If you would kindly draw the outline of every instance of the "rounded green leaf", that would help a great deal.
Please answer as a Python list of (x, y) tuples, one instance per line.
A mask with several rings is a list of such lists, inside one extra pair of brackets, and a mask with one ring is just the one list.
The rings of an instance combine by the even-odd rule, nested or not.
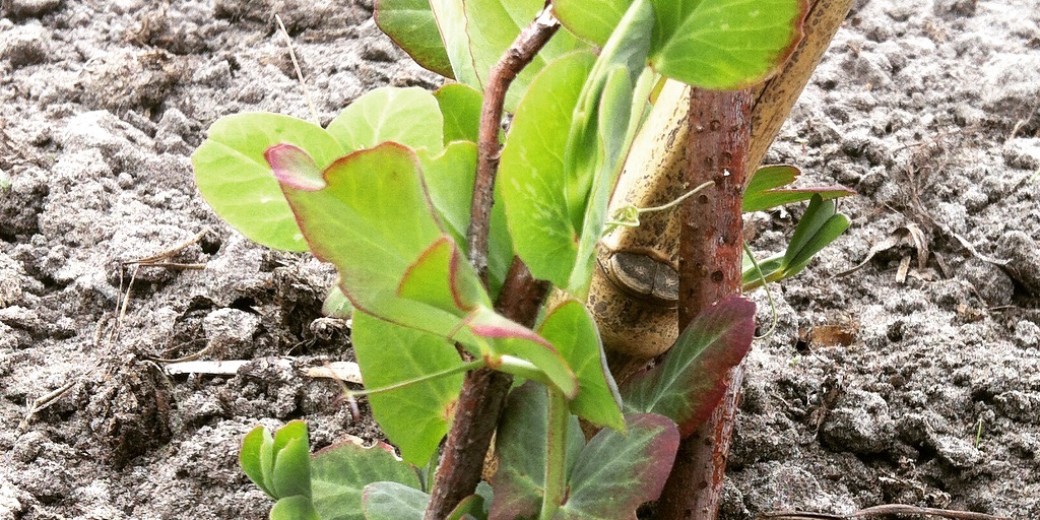
[(780, 69), (802, 37), (802, 21), (808, 9), (808, 0), (653, 0), (657, 20), (653, 40), (653, 50), (650, 60), (651, 65), (663, 75), (701, 88), (722, 89), (739, 89), (763, 81)]
[(401, 88), (397, 87), (382, 87), (362, 95), (341, 112), (329, 125), (327, 130), (340, 144), (345, 153), (371, 148), (386, 142), (394, 142), (416, 150), (424, 148), (438, 152), (443, 146), (443, 121), (438, 103), (431, 93), (418, 87)]
[[(249, 478), (268, 495), (274, 498), (275, 494), (267, 484), (262, 457), (262, 447), (265, 442), (273, 444), (273, 439), (268, 431), (262, 426), (258, 426), (247, 434), (243, 440), (239, 456), (240, 467)], [(273, 461), (269, 466), (273, 466)]]
[(554, 0), (553, 4), (556, 15), (564, 26), (578, 36), (601, 46), (606, 42), (622, 17), (632, 0)]
[(307, 497), (311, 497), (310, 480), (309, 437), (306, 422), (299, 420), (288, 423), (276, 432), (274, 438), (274, 463), (269, 483), (276, 497), (282, 498), (299, 495)]
[(381, 445), (365, 448), (353, 442), (348, 441), (328, 447), (315, 454), (312, 461), (312, 501), (321, 520), (365, 520), (362, 510), (362, 493), (366, 486), (375, 482), (396, 482), (410, 488), (419, 489), (420, 482), (414, 468), (398, 460), (389, 446)]
[[(459, 367), (462, 363), (454, 344), (440, 337), (400, 326), (360, 312), (355, 314), (352, 333), (352, 342), (367, 388), (372, 389), (385, 387)], [(369, 395), (369, 401), (374, 417), (390, 440), (399, 448), (404, 459), (418, 466), (424, 466), (435, 453), (441, 440), (447, 432), (462, 385), (463, 374), (459, 373), (404, 386), (396, 390)]]
[(222, 118), (210, 127), (207, 138), (192, 156), (196, 181), (200, 193), (218, 215), (245, 236), (256, 242), (271, 248), (292, 251), (306, 251), (307, 245), (301, 232), (264, 155), (268, 148), (281, 144), (292, 144), (307, 152), (319, 168), (324, 168), (344, 153), (343, 148), (322, 128), (306, 121), (288, 116), (263, 113), (243, 113)]

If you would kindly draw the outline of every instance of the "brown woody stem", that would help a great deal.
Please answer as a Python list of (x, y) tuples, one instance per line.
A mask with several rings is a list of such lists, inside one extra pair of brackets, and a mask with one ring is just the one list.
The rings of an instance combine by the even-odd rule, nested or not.
[[(742, 196), (747, 174), (752, 96), (748, 91), (724, 92), (692, 89), (689, 122), (688, 162), (683, 181), (689, 187), (713, 180), (715, 189), (685, 202), (680, 242), (679, 327), (681, 331), (700, 312), (726, 296), (739, 292), (741, 279), (742, 229)], [(656, 520), (710, 520), (716, 517), (721, 498), (725, 467), (743, 374), (743, 367), (739, 365), (728, 373), (726, 394), (708, 421), (681, 443), (674, 467), (657, 506)]]
[(491, 209), (493, 204), (494, 185), (500, 157), (501, 148), (498, 137), (500, 131), (506, 92), (514, 79), (550, 39), (561, 26), (547, 5), (531, 24), (522, 30), (506, 53), (491, 70), (484, 91), (479, 134), (477, 172), (472, 199), (471, 218), (467, 234), (471, 261), (486, 284), (487, 280), (488, 248)]
[[(437, 471), (430, 501), (424, 516), (424, 520), (441, 520), (447, 517), (460, 501), (474, 492), (480, 480), (485, 457), (512, 381), (512, 376), (488, 369), (480, 369), (467, 374), (457, 405), (455, 414)], [(471, 209), (471, 218), (467, 236), (471, 261), (487, 286), (488, 242), (495, 179), (499, 162), (500, 146), (498, 136), (501, 125), (505, 96), (510, 84), (559, 28), (559, 23), (547, 6), (529, 26), (523, 29), (506, 53), (492, 69), (485, 87), (479, 132), (478, 164)], [(523, 325), (532, 326), (548, 291), (548, 284), (535, 280), (522, 262), (515, 258), (500, 293), (496, 308), (500, 314)]]

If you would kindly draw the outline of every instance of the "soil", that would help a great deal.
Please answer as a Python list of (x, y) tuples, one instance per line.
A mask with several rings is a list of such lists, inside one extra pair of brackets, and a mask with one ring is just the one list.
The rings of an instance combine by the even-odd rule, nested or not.
[[(227, 114), (257, 110), (311, 116), (274, 13), (284, 20), (307, 80), (308, 93), (324, 123), (368, 88), (387, 84), (435, 88), (439, 80), (413, 65), (373, 26), (371, 1), (235, 0), (3, 0), (0, 31), (0, 519), (265, 519), (269, 501), (237, 468), (237, 443), (252, 426), (307, 418), (316, 449), (348, 434), (372, 440), (379, 434), (365, 413), (354, 419), (335, 382), (302, 378), (275, 360), (290, 355), (298, 365), (351, 358), (345, 323), (321, 318), (319, 309), (332, 271), (305, 256), (277, 253), (252, 245), (216, 219), (194, 189), (189, 156), (213, 121)], [(854, 222), (850, 231), (799, 277), (774, 288), (777, 327), (752, 352), (721, 517), (735, 520), (782, 508), (844, 513), (866, 506), (895, 503), (978, 511), (1024, 520), (1040, 518), (1040, 46), (1040, 9), (1033, 0), (858, 0), (768, 158), (800, 165), (808, 182), (847, 184), (861, 195), (841, 205)], [(157, 361), (201, 353), (203, 359), (254, 360), (234, 376), (169, 376)], [(757, 251), (777, 251), (792, 228), (790, 213), (754, 214)], [(127, 264), (185, 243), (206, 229), (203, 237), (171, 257), (178, 264), (205, 264), (205, 270)], [(29, 416), (32, 401), (67, 386), (54, 402)], [(762, 332), (772, 319), (768, 303), (759, 293)], [(865, 261), (857, 272), (836, 276)]]

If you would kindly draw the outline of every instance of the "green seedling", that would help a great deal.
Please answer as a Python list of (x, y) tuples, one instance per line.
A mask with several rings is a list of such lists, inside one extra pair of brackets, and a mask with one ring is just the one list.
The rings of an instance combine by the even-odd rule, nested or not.
[[(199, 190), (218, 215), (249, 238), (278, 250), (307, 251), (336, 267), (339, 277), (323, 305), (326, 314), (353, 318), (352, 341), (361, 370), (374, 417), (403, 460), (387, 449), (342, 444), (308, 457), (306, 424), (295, 420), (273, 434), (260, 427), (245, 438), (241, 454), (242, 470), (275, 501), (273, 519), (540, 519), (635, 518), (637, 508), (659, 496), (682, 438), (703, 422), (721, 396), (724, 374), (748, 353), (754, 328), (754, 304), (738, 296), (727, 298), (692, 321), (660, 365), (618, 387), (608, 367), (597, 325), (585, 305), (599, 240), (611, 225), (638, 223), (639, 211), (625, 223), (607, 217), (610, 196), (648, 111), (655, 87), (668, 77), (703, 88), (734, 89), (756, 84), (776, 72), (799, 40), (807, 0), (777, 0), (752, 6), (736, 0), (556, 0), (552, 5), (563, 26), (523, 70), (501, 100), (513, 121), (500, 138), (502, 147), (499, 174), (493, 185), (477, 178), (478, 138), (491, 81), (490, 71), (516, 39), (545, 3), (541, 0), (377, 0), (375, 23), (421, 65), (456, 81), (432, 93), (416, 88), (380, 88), (359, 97), (326, 127), (283, 115), (254, 113), (229, 116), (214, 123), (193, 158)], [(437, 511), (436, 453), (454, 421), (466, 371), (493, 369), (527, 381), (513, 389), (497, 437), (497, 474), (456, 505)], [(756, 175), (744, 203), (747, 212), (813, 198), (784, 257), (763, 262), (761, 280), (774, 281), (799, 271), (848, 224), (825, 199), (849, 194), (843, 189), (784, 190), (798, 171), (781, 166)], [(504, 286), (519, 279), (511, 268), (515, 257), (557, 292), (542, 306), (538, 323), (519, 323), (498, 307)], [(472, 226), (474, 191), (492, 185), (496, 201), (484, 226)], [(488, 229), (488, 251), (469, 251), (473, 228)], [(467, 450), (468, 439), (448, 436), (446, 450)], [(472, 267), (469, 258), (486, 254), (487, 274)], [(593, 434), (586, 442), (580, 422)]]

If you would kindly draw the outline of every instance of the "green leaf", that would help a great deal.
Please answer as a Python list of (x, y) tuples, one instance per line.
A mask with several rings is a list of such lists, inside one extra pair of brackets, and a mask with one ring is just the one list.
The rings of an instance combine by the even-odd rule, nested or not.
[(450, 62), (428, 0), (377, 0), (375, 4), (374, 18), (377, 26), (422, 67), (446, 77), (453, 78)]
[(470, 495), (461, 501), (458, 505), (448, 516), (446, 520), (486, 520), (484, 497), (477, 495)]
[(568, 212), (565, 196), (564, 157), (575, 107), (595, 58), (590, 53), (578, 52), (559, 59), (548, 65), (534, 80), (516, 113), (502, 153), (499, 172), (503, 199), (509, 229), (513, 237), (515, 250), (536, 278), (548, 280), (559, 287), (565, 287), (575, 262), (579, 237)]
[(636, 520), (636, 510), (641, 504), (655, 500), (659, 497), (673, 465), (680, 440), (679, 432), (671, 420), (655, 414), (626, 415), (627, 430), (623, 433), (610, 429), (603, 429), (593, 437), (581, 452), (570, 474), (568, 482), (569, 497), (555, 515), (553, 520)]
[(762, 81), (777, 72), (793, 51), (802, 36), (802, 22), (808, 10), (808, 0), (653, 0), (657, 21), (655, 28), (651, 64), (662, 75), (702, 88), (723, 89), (740, 89)]
[(789, 272), (786, 276), (791, 276), (802, 270), (815, 255), (844, 232), (848, 227), (850, 223), (847, 217), (836, 212), (836, 203), (832, 200), (825, 201), (818, 195), (814, 195), (805, 213), (799, 223), (784, 255), (785, 271)]
[[(500, 59), (523, 29), (531, 23), (545, 4), (544, 0), (464, 0), (464, 5), (467, 22), (466, 27), (472, 54), (481, 89), (486, 85), (492, 68)], [(514, 80), (506, 96), (505, 111), (512, 111), (534, 77), (552, 60), (574, 50), (587, 49), (586, 45), (565, 30), (561, 30), (541, 49)]]
[(465, 247), (470, 219), (473, 189), (477, 163), (477, 145), (471, 142), (451, 142), (438, 156), (425, 151), (417, 153), (422, 164), (423, 176), (430, 198), (443, 226), (460, 246)]
[(786, 165), (770, 165), (758, 169), (753, 175), (745, 190), (743, 201), (743, 212), (749, 212), (766, 210), (779, 206), (809, 200), (815, 195), (820, 195), (825, 200), (854, 195), (853, 190), (839, 186), (826, 186), (791, 189), (778, 189), (795, 181), (801, 173), (797, 167)]
[[(243, 440), (239, 456), (240, 466), (245, 474), (262, 490), (273, 498), (277, 498), (275, 494), (267, 484), (267, 474), (273, 466), (273, 460), (269, 463), (266, 472), (262, 460), (262, 451), (270, 452), (273, 445), (273, 436), (262, 426), (258, 426), (247, 434)], [(265, 443), (269, 444), (267, 450), (261, 450)]]
[(539, 329), (539, 334), (553, 345), (565, 359), (578, 378), (579, 391), (577, 397), (569, 403), (570, 411), (598, 426), (606, 426), (620, 430), (624, 429), (624, 419), (621, 413), (621, 400), (614, 379), (609, 370), (595, 321), (583, 304), (571, 298), (549, 312)]
[[(656, 80), (644, 66), (649, 47), (647, 37), (653, 25), (653, 13), (648, 0), (638, 0), (626, 13), (603, 49), (586, 83), (576, 109), (565, 156), (567, 163), (567, 196), (569, 211), (581, 231), (575, 266), (566, 287), (568, 292), (584, 299), (595, 267), (596, 245), (604, 232), (609, 200), (623, 166), (623, 161), (640, 125), (649, 94)], [(589, 135), (597, 138), (586, 144)]]
[(304, 496), (294, 496), (279, 499), (269, 513), (269, 520), (322, 520), (318, 515), (313, 506), (310, 499)]
[[(569, 367), (566, 361), (552, 345), (533, 331), (498, 314), (494, 310), (481, 306), (469, 315), (466, 320), (469, 331), (479, 338), (490, 343), (483, 348), (489, 350), (490, 356), (485, 356), (489, 367), (509, 372), (510, 366), (501, 361), (500, 356), (511, 356), (530, 363), (542, 374), (540, 381), (552, 385), (570, 399), (574, 399), (578, 392), (578, 383), (575, 374)], [(515, 374), (525, 377), (538, 376), (527, 372)]]
[(218, 215), (249, 239), (271, 248), (292, 251), (305, 251), (308, 247), (265, 157), (265, 151), (272, 146), (290, 142), (307, 152), (319, 169), (326, 167), (345, 152), (336, 140), (319, 126), (300, 119), (281, 115), (261, 113), (244, 113), (221, 118), (209, 128), (208, 137), (192, 156), (196, 182), (202, 196)]
[(461, 316), (476, 308), (478, 305), (491, 306), (490, 300), (485, 292), (477, 274), (450, 236), (445, 236), (433, 243), (406, 271), (398, 288), (398, 295), (403, 298), (424, 303), (443, 311)]
[[(444, 227), (468, 257), (467, 234), (470, 218), (473, 188), (476, 172), (477, 148), (474, 143), (457, 141), (448, 144), (441, 155), (432, 156), (428, 151), (421, 151), (417, 154), (423, 166), (423, 175), (430, 197)], [(497, 297), (513, 258), (512, 241), (507, 228), (504, 204), (495, 204), (492, 209), (489, 239), (489, 291), (492, 298)], [(496, 182), (495, 200), (500, 200), (501, 182)]]
[(738, 296), (730, 296), (702, 312), (686, 327), (660, 364), (649, 370), (632, 377), (621, 387), (626, 409), (636, 412), (655, 413), (668, 417), (677, 423), (684, 437), (689, 435), (708, 417), (725, 392), (725, 377), (728, 370), (739, 363), (750, 349), (754, 332), (755, 304)]
[(316, 453), (312, 462), (312, 478), (313, 504), (321, 520), (364, 520), (362, 509), (362, 492), (367, 485), (376, 482), (396, 482), (411, 488), (420, 488), (419, 478), (413, 468), (395, 458), (392, 449), (386, 445), (364, 448), (352, 442), (343, 442), (329, 447)]
[(578, 36), (599, 45), (603, 45), (608, 39), (630, 4), (632, 0), (554, 0), (553, 4), (556, 15), (566, 28)]
[[(738, 89), (763, 81), (780, 69), (802, 36), (802, 21), (808, 9), (807, 0), (652, 0), (656, 20), (653, 34), (650, 64), (659, 72), (671, 78), (703, 88), (722, 89)], [(634, 0), (554, 0), (555, 9), (565, 27), (598, 44), (604, 43)]]
[[(402, 327), (360, 312), (355, 315), (352, 332), (352, 344), (368, 389), (381, 388), (460, 367), (462, 362), (454, 345), (443, 338), (416, 330)], [(440, 441), (448, 431), (463, 381), (463, 374), (459, 373), (413, 384), (391, 391), (372, 394), (368, 397), (373, 415), (390, 441), (399, 448), (404, 459), (415, 466), (424, 466), (436, 452)]]
[(446, 145), (451, 142), (461, 140), (470, 141), (474, 143), (479, 142), (479, 128), (483, 99), (482, 94), (471, 86), (460, 83), (452, 83), (441, 87), (433, 93), (440, 107), (444, 122), (444, 139)]
[(467, 21), (463, 4), (463, 0), (428, 0), (436, 20), (453, 71), (453, 75), (458, 82), (480, 89), (482, 84), (477, 75), (477, 69), (470, 46), (470, 41), (467, 32)]
[(276, 497), (282, 498), (299, 495), (310, 498), (311, 494), (309, 442), (307, 423), (299, 419), (288, 423), (275, 433), (273, 446), (274, 462), (271, 477), (268, 482)]
[(345, 154), (371, 148), (386, 142), (394, 142), (416, 150), (424, 148), (436, 152), (443, 148), (443, 120), (437, 100), (429, 91), (416, 87), (403, 88), (393, 87), (383, 87), (371, 91), (358, 98), (345, 109), (329, 125), (326, 131), (340, 143)]
[[(529, 382), (511, 391), (495, 441), (495, 452), (498, 462), (498, 468), (491, 482), (494, 492), (489, 516), (489, 520), (507, 520), (536, 517), (541, 507), (545, 475), (548, 401), (546, 388)], [(569, 473), (585, 443), (578, 419), (572, 415), (567, 434), (567, 472)]]
[(366, 520), (422, 520), (424, 512), (429, 501), (429, 495), (417, 489), (394, 482), (375, 482), (365, 487), (362, 497), (362, 506)]
[(435, 242), (445, 236), (434, 216), (434, 209), (425, 191), (416, 157), (408, 148), (393, 142), (342, 157), (324, 171), (325, 186), (318, 189), (284, 164), (296, 164), (302, 151), (287, 144), (270, 148), (267, 156), (315, 256), (336, 266), (341, 280), (340, 287), (357, 308), (375, 315), (447, 337), (457, 328), (458, 317), (424, 303), (402, 299), (397, 293), (401, 281), (414, 262)]

